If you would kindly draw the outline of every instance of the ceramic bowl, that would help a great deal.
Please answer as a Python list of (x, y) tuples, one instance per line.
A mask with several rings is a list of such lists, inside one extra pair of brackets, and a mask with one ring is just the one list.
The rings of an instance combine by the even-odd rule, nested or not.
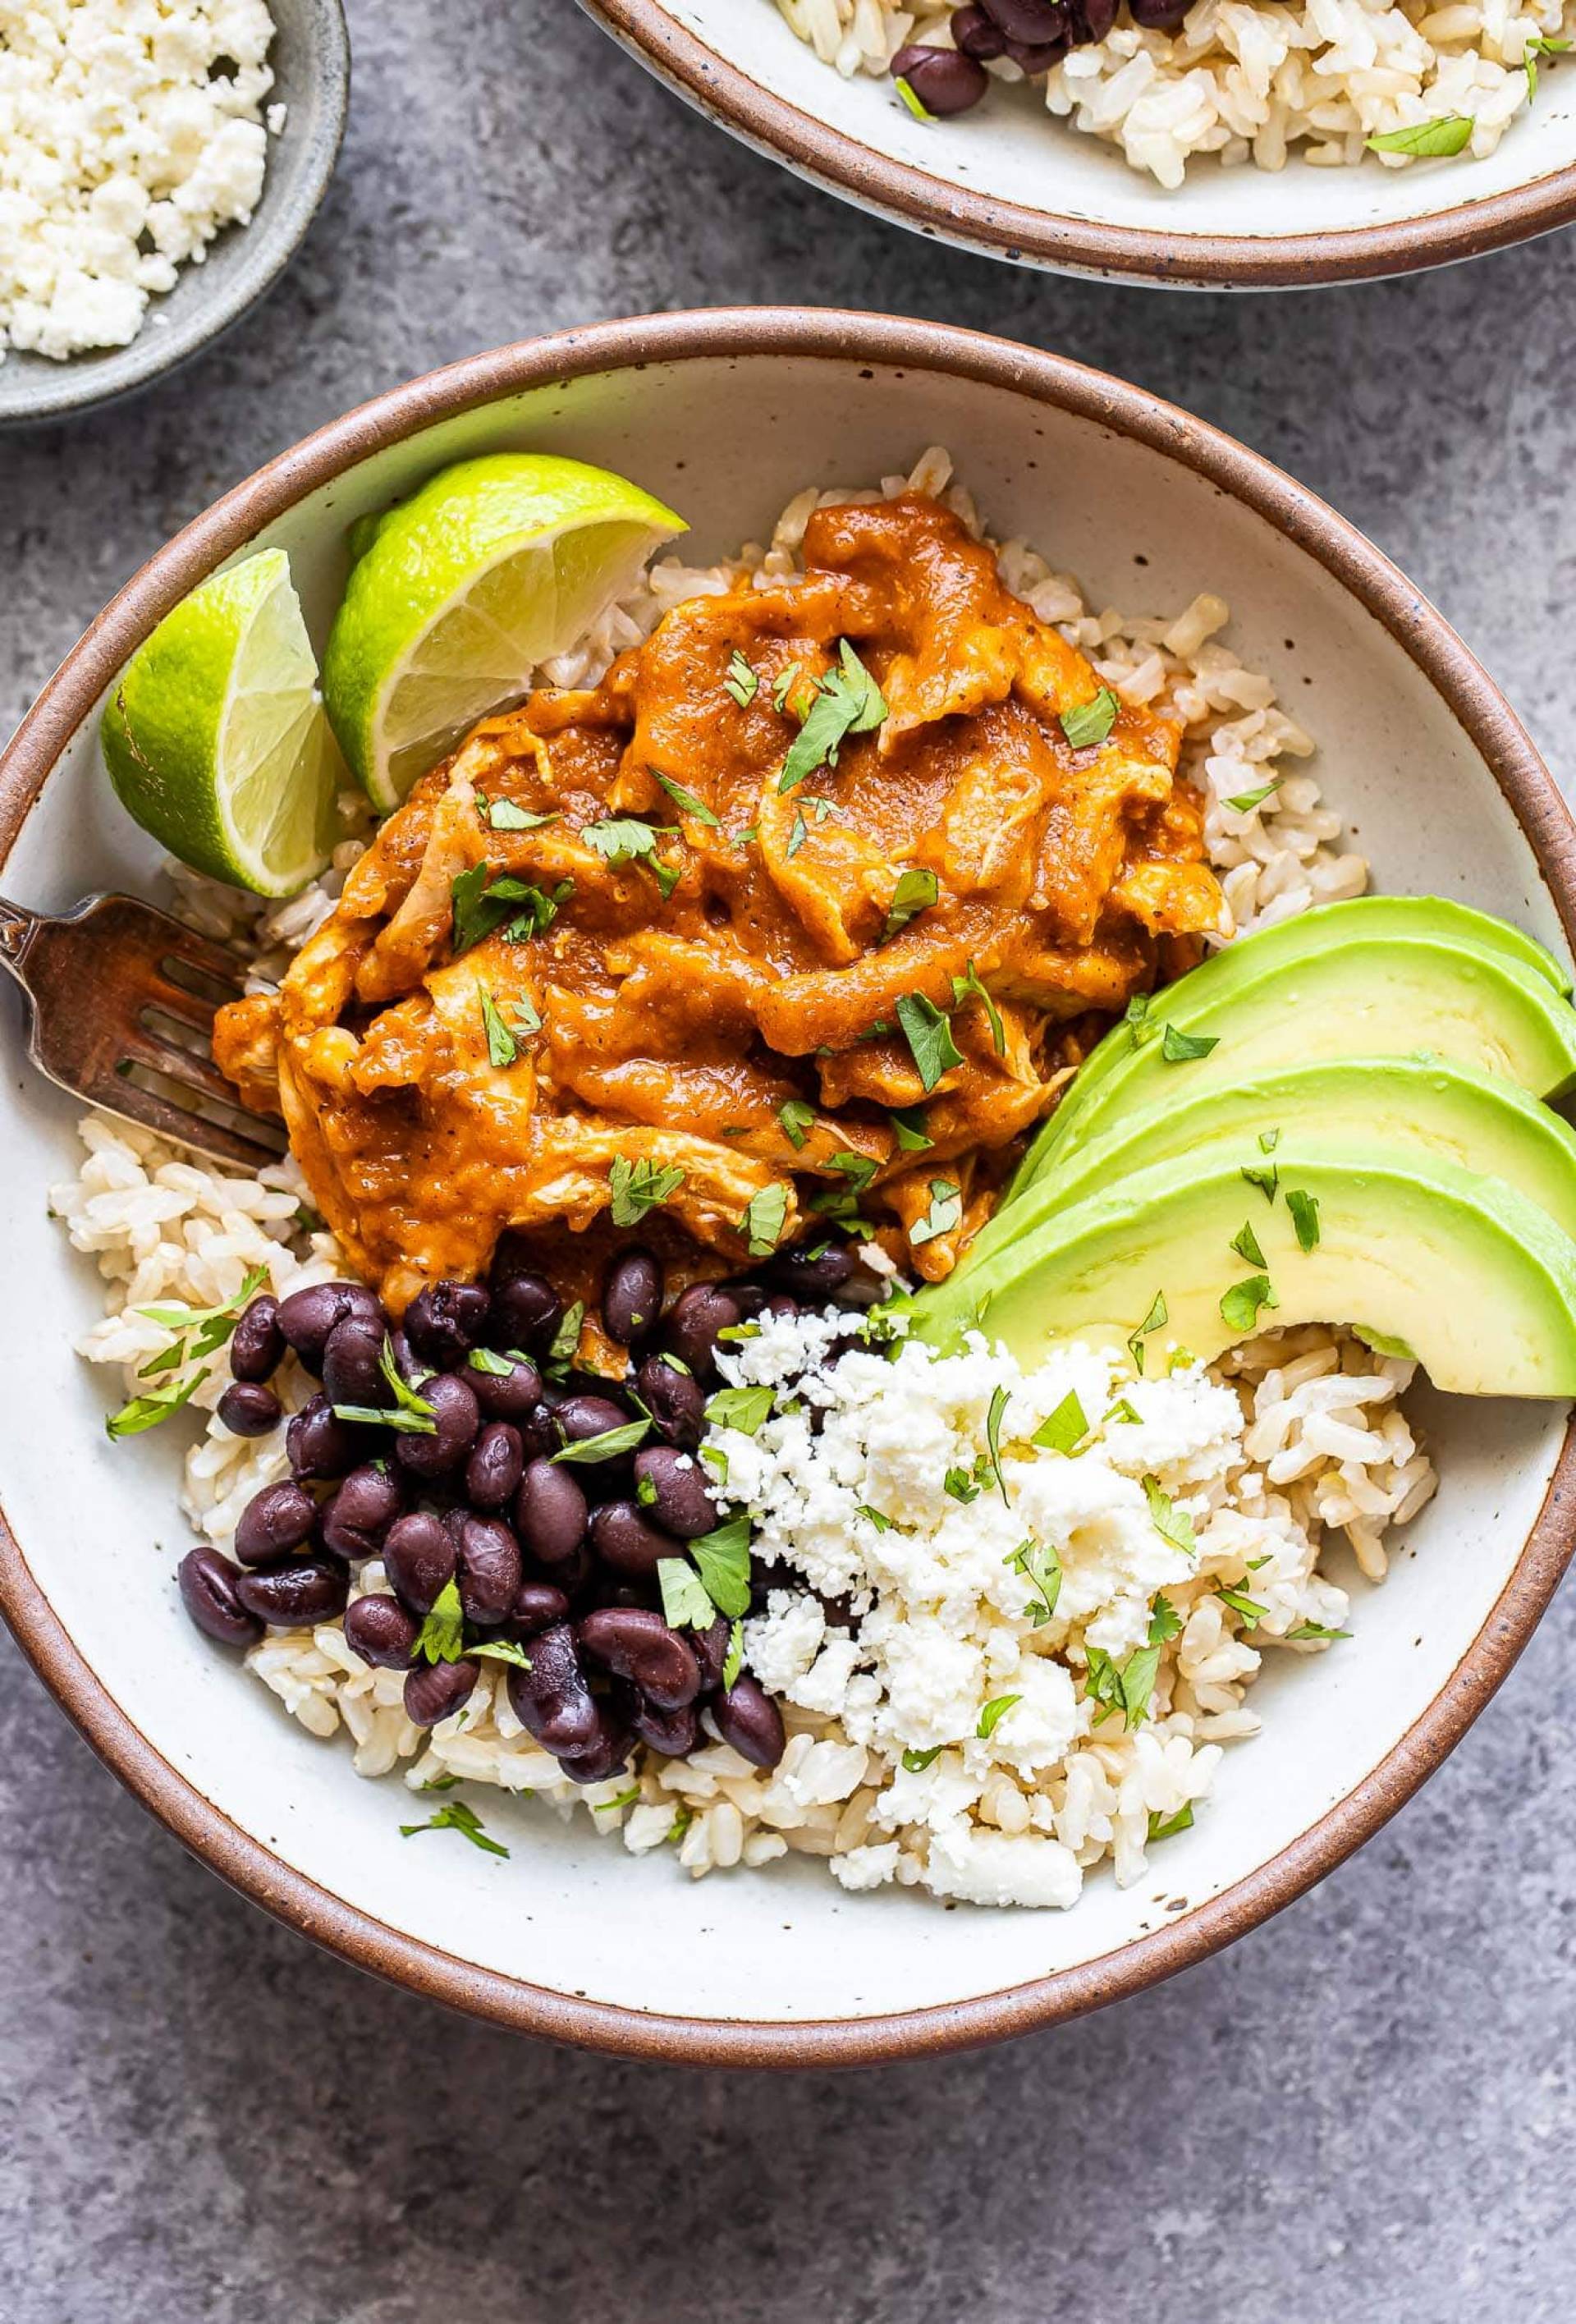
[(152, 382), (205, 348), (269, 290), (294, 255), (327, 189), (340, 143), (348, 104), (350, 68), (348, 38), (340, 0), (269, 0), (277, 32), (269, 58), (276, 80), (266, 102), (286, 106), (285, 125), (268, 141), (268, 162), (262, 198), (249, 224), (226, 227), (209, 247), (202, 263), (183, 266), (171, 292), (150, 300), (139, 334), (128, 345), (59, 360), (9, 350), (0, 366), (0, 425), (40, 423), (65, 419)]
[[(74, 1167), (73, 1107), (27, 1071), (8, 1008), (0, 1262), (13, 1327), (1, 1336), (0, 1604), (41, 1676), (115, 1771), (187, 1845), (250, 1897), (355, 1962), (512, 2027), (671, 2060), (780, 2063), (875, 2060), (967, 2043), (1053, 2022), (1145, 1986), (1251, 1929), (1367, 1839), (1458, 1739), (1524, 1645), (1571, 1549), (1568, 1503), (1576, 1471), (1562, 1407), (1419, 1397), (1444, 1480), (1380, 1590), (1359, 1586), (1350, 1642), (1267, 1672), (1254, 1696), (1264, 1734), (1227, 1754), (1214, 1803), (1124, 1892), (1102, 1870), (1067, 1914), (946, 1907), (902, 1889), (850, 1896), (807, 1860), (692, 1883), (667, 1853), (638, 1858), (525, 1803), (485, 1794), (486, 1823), (512, 1850), (506, 1865), (446, 1838), (401, 1840), (409, 1794), (355, 1777), (344, 1743), (319, 1743), (184, 1618), (172, 1582), (186, 1536), (176, 1508), (180, 1424), (116, 1446), (102, 1429), (116, 1385), (72, 1356), (70, 1340), (99, 1313), (97, 1275), (45, 1215), (46, 1188)], [(1576, 917), (1572, 825), (1522, 727), (1462, 644), (1388, 562), (1329, 509), (1253, 454), (1143, 392), (1044, 354), (932, 325), (853, 315), (746, 309), (622, 322), (482, 355), (379, 398), (284, 454), (185, 529), (117, 596), (69, 655), (0, 761), (0, 890), (35, 907), (64, 908), (89, 888), (144, 885), (155, 854), (124, 819), (97, 762), (97, 711), (120, 665), (181, 594), (227, 559), (267, 543), (286, 548), (319, 639), (344, 579), (346, 528), (455, 458), (510, 446), (551, 448), (623, 470), (687, 514), (702, 559), (760, 537), (794, 491), (904, 470), (929, 443), (953, 446), (993, 529), (1033, 537), (1101, 604), (1174, 611), (1206, 587), (1231, 600), (1240, 650), (1271, 673), (1320, 741), (1319, 772), (1387, 887), (1465, 898), (1564, 950)]]
[(1323, 170), (1294, 160), (1280, 173), (1194, 163), (1184, 189), (1169, 193), (1128, 165), (1117, 149), (1049, 118), (1035, 89), (994, 89), (982, 111), (928, 124), (911, 116), (887, 79), (843, 78), (792, 33), (770, 0), (582, 0), (582, 5), (666, 84), (714, 122), (817, 184), (895, 222), (975, 251), (1056, 271), (1177, 287), (1230, 289), (1302, 287), (1409, 272), (1524, 241), (1576, 217), (1576, 71), (1542, 75), (1535, 105), (1518, 115), (1490, 158)]

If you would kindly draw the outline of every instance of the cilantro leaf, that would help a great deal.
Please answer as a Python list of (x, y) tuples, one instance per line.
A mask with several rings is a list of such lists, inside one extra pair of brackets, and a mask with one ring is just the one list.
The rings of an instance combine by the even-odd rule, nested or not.
[(974, 963), (971, 958), (966, 966), (966, 973), (961, 977), (954, 974), (952, 981), (953, 1004), (956, 1010), (970, 997), (977, 998), (984, 1008), (990, 1026), (994, 1052), (1000, 1057), (1005, 1055), (1005, 1028), (999, 1009), (978, 975)]
[(1275, 792), (1286, 779), (1285, 775), (1278, 775), (1263, 786), (1249, 791), (1227, 798), (1222, 803), (1232, 811), (1242, 814), (1252, 812)]
[(515, 1037), (499, 1011), (491, 991), (478, 980), (476, 985), (490, 1064), (495, 1068), (506, 1068), (517, 1062), (518, 1046)]
[(1037, 1626), (1053, 1619), (1062, 1583), (1062, 1567), (1055, 1547), (1041, 1544), (1030, 1536), (1007, 1555), (1003, 1563), (1018, 1570), (1037, 1595), (1026, 1609)]
[(1146, 1338), (1163, 1328), (1168, 1320), (1168, 1308), (1165, 1295), (1163, 1290), (1157, 1292), (1145, 1318), (1126, 1343), (1138, 1376), (1142, 1379), (1145, 1370), (1145, 1352), (1143, 1342)]
[(1267, 1155), (1275, 1151), (1280, 1142), (1281, 1133), (1279, 1128), (1274, 1128), (1259, 1134), (1258, 1142), (1261, 1151)]
[(889, 1116), (899, 1150), (912, 1152), (926, 1150), (933, 1146), (934, 1141), (924, 1130), (924, 1109), (920, 1105), (896, 1111)]
[(728, 1645), (723, 1666), (722, 1682), (724, 1692), (731, 1690), (740, 1674), (744, 1661), (744, 1637), (742, 1622), (735, 1618), (731, 1628)]
[(654, 856), (658, 837), (664, 835), (662, 829), (633, 817), (605, 818), (584, 825), (577, 835), (613, 868)]
[(1352, 1634), (1345, 1629), (1332, 1628), (1313, 1621), (1305, 1621), (1286, 1634), (1287, 1640), (1295, 1642), (1329, 1641), (1350, 1638)]
[(1076, 751), (1102, 743), (1111, 733), (1120, 708), (1119, 697), (1109, 686), (1102, 685), (1092, 700), (1060, 713), (1059, 722), (1069, 746)]
[(1089, 1424), (1076, 1391), (1070, 1391), (1028, 1441), (1038, 1449), (1070, 1455), (1089, 1434)]
[(106, 1419), (106, 1432), (114, 1441), (147, 1431), (186, 1405), (209, 1374), (206, 1367), (176, 1387), (134, 1397)]
[(448, 1830), (457, 1831), (481, 1850), (507, 1860), (510, 1850), (487, 1835), (475, 1810), (461, 1802), (445, 1802), (425, 1823), (400, 1825), (401, 1836), (413, 1836), (423, 1831)]
[(751, 1594), (750, 1519), (742, 1514), (688, 1543), (688, 1548), (707, 1592), (717, 1611), (731, 1618), (740, 1618), (748, 1612)]
[(771, 1413), (775, 1392), (770, 1384), (723, 1388), (713, 1396), (705, 1406), (705, 1418), (714, 1425), (732, 1428), (753, 1437)]
[(1250, 1222), (1246, 1222), (1239, 1232), (1230, 1242), (1230, 1250), (1257, 1269), (1263, 1270), (1267, 1268), (1267, 1263)]
[(1180, 1615), (1163, 1593), (1157, 1593), (1151, 1603), (1151, 1617), (1147, 1633), (1147, 1643), (1151, 1645), (1164, 1645), (1178, 1635), (1184, 1627)]
[(1151, 1521), (1160, 1536), (1181, 1553), (1191, 1557), (1197, 1555), (1197, 1546), (1192, 1517), (1185, 1510), (1178, 1509), (1162, 1489), (1157, 1478), (1146, 1475), (1141, 1481)]
[(796, 1150), (802, 1150), (816, 1120), (816, 1109), (805, 1101), (793, 1098), (779, 1109), (778, 1119), (784, 1132)]
[(1264, 1308), (1275, 1309), (1278, 1305), (1267, 1274), (1258, 1273), (1229, 1288), (1219, 1302), (1221, 1318), (1231, 1330), (1247, 1334), (1257, 1330), (1259, 1311)]
[(484, 818), (493, 830), (523, 831), (536, 829), (558, 820), (558, 810), (539, 813), (527, 810), (508, 800), (484, 801), (478, 794), (478, 805)]
[(1219, 1043), (1220, 1037), (1189, 1035), (1168, 1021), (1164, 1027), (1161, 1053), (1164, 1061), (1173, 1063), (1195, 1060), (1209, 1055)]
[(474, 1657), (496, 1660), (527, 1670), (531, 1667), (530, 1659), (521, 1646), (509, 1640), (494, 1639), (478, 1643), (466, 1650)]
[(1287, 1188), (1285, 1200), (1295, 1227), (1299, 1246), (1304, 1253), (1311, 1252), (1320, 1241), (1319, 1201), (1304, 1189)]
[(716, 1610), (698, 1574), (687, 1561), (676, 1558), (660, 1559), (656, 1567), (664, 1618), (670, 1628), (689, 1628), (699, 1630), (708, 1629), (716, 1618)]
[(618, 1427), (566, 1443), (549, 1456), (551, 1462), (598, 1465), (619, 1457), (638, 1447), (651, 1427), (650, 1418), (643, 1416)]
[(934, 905), (938, 899), (939, 884), (936, 873), (929, 869), (908, 868), (900, 872), (890, 900), (886, 918), (878, 943), (885, 944), (921, 911)]
[(1365, 141), (1368, 149), (1383, 153), (1396, 153), (1424, 158), (1452, 157), (1460, 153), (1468, 143), (1475, 123), (1471, 115), (1446, 115), (1394, 130), (1369, 135)]
[(1268, 1611), (1267, 1607), (1257, 1601), (1241, 1590), (1216, 1582), (1214, 1593), (1221, 1600), (1250, 1625), (1261, 1620)]
[(760, 686), (760, 676), (740, 650), (733, 649), (723, 681), (725, 689), (741, 709), (748, 707), (754, 700)]
[(1244, 1181), (1263, 1194), (1267, 1203), (1273, 1207), (1278, 1185), (1278, 1167), (1271, 1162), (1261, 1166), (1242, 1166), (1240, 1174)]
[(585, 1301), (576, 1301), (567, 1309), (555, 1333), (545, 1360), (549, 1373), (561, 1375), (571, 1366), (577, 1349), (584, 1323), (585, 1306)]
[(463, 1610), (456, 1581), (452, 1576), (443, 1586), (423, 1622), (413, 1650), (415, 1655), (432, 1664), (455, 1662), (463, 1655)]
[(740, 1222), (751, 1258), (766, 1258), (777, 1249), (785, 1225), (789, 1192), (785, 1183), (778, 1182), (759, 1190), (748, 1202)]
[(708, 826), (721, 829), (719, 818), (695, 792), (653, 769), (655, 779), (680, 809)]
[(953, 1039), (948, 1018), (922, 993), (916, 991), (902, 995), (896, 1003), (896, 1014), (926, 1094), (931, 1093), (947, 1072), (964, 1062)]
[(566, 879), (550, 896), (531, 883), (505, 873), (493, 879), (490, 866), (484, 859), (451, 880), (452, 951), (456, 958), (485, 939), (507, 921), (503, 933), (509, 941), (522, 941), (551, 926), (562, 903), (573, 893), (574, 882)]
[(1150, 1812), (1147, 1834), (1147, 1843), (1152, 1843), (1167, 1839), (1193, 1827), (1194, 1819), (1193, 1803), (1187, 1802), (1167, 1817), (1157, 1811)]
[(939, 1756), (945, 1747), (939, 1745), (925, 1749), (905, 1748), (901, 1756), (901, 1765), (904, 1770), (910, 1773), (919, 1773), (929, 1767)]
[(779, 794), (788, 792), (821, 766), (836, 767), (840, 745), (849, 734), (874, 730), (888, 715), (888, 706), (880, 690), (846, 638), (839, 645), (840, 666), (816, 681), (816, 691), (797, 735), (788, 753), (777, 784)]
[(677, 1165), (660, 1166), (648, 1158), (633, 1162), (621, 1155), (613, 1157), (610, 1170), (611, 1215), (614, 1226), (625, 1229), (639, 1224), (649, 1211), (666, 1203), (684, 1183), (687, 1173)]
[(980, 1713), (976, 1729), (977, 1738), (988, 1740), (1007, 1712), (1022, 1699), (1021, 1693), (1010, 1693), (991, 1700), (983, 1706)]
[(909, 1229), (909, 1242), (917, 1248), (954, 1231), (961, 1222), (963, 1201), (960, 1186), (952, 1181), (937, 1177), (930, 1182), (931, 1203), (926, 1214)]
[(1122, 1702), (1129, 1730), (1136, 1729), (1147, 1715), (1162, 1653), (1161, 1645), (1149, 1643), (1129, 1655), (1120, 1667)]
[(1136, 1048), (1142, 1047), (1162, 1029), (1150, 1020), (1153, 994), (1138, 994), (1129, 1000), (1122, 1020), (1128, 1030), (1132, 1046)]
[(1009, 1496), (1000, 1463), (1000, 1428), (1009, 1400), (1009, 1391), (1005, 1386), (998, 1385), (992, 1391), (987, 1414), (986, 1429), (989, 1462), (1005, 1506), (1009, 1504)]

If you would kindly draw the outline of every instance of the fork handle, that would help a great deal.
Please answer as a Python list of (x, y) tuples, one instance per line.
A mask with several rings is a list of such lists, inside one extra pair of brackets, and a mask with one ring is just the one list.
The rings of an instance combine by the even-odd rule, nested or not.
[(0, 964), (7, 967), (23, 982), (25, 959), (33, 939), (42, 923), (41, 916), (0, 898)]

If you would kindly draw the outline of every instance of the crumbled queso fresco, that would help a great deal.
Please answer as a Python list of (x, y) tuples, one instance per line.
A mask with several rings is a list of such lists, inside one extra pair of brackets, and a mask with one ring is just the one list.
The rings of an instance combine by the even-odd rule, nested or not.
[(91, 348), (124, 345), (136, 337), (151, 296), (171, 290), (182, 263), (199, 261), (223, 226), (249, 219), (263, 189), (269, 131), (282, 127), (282, 107), (261, 110), (273, 78), (266, 60), (275, 27), (263, 0), (0, 0), (0, 357), (8, 345), (58, 359)]
[(1221, 1733), (1248, 1733), (1234, 1691), (1259, 1667), (1258, 1641), (1320, 1645), (1343, 1625), (1347, 1596), (1315, 1572), (1309, 1534), (1249, 1459), (1240, 1392), (1194, 1363), (1147, 1380), (1086, 1347), (1065, 1348), (1029, 1375), (976, 1335), (962, 1355), (939, 1359), (920, 1343), (834, 1352), (848, 1319), (770, 1316), (723, 1360), (734, 1385), (778, 1390), (772, 1412), (736, 1400), (743, 1425), (713, 1428), (704, 1453), (720, 1498), (751, 1512), (756, 1566), (779, 1564), (800, 1578), (745, 1628), (746, 1661), (762, 1684), (879, 1757), (884, 1770), (873, 1812), (876, 1836), (831, 1860), (845, 1886), (866, 1889), (893, 1877), (974, 1903), (1067, 1906), (1078, 1898), (1085, 1864), (1112, 1853), (1119, 1880), (1138, 1877), (1147, 1843), (1188, 1823), (1221, 1755), (1209, 1737), (1212, 1712), (1230, 1711)]

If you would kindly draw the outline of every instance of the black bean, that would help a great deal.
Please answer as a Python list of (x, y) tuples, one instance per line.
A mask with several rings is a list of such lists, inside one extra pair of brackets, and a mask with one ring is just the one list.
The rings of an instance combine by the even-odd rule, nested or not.
[(488, 1278), (492, 1300), (488, 1328), (488, 1343), (502, 1349), (517, 1348), (533, 1352), (544, 1351), (553, 1340), (565, 1312), (565, 1303), (549, 1283), (521, 1259), (514, 1257), (510, 1236), (506, 1234), (500, 1241)]
[(348, 1605), (344, 1619), (345, 1637), (352, 1650), (365, 1663), (379, 1668), (407, 1669), (410, 1666), (420, 1626), (413, 1616), (388, 1593), (368, 1593)]
[(434, 1433), (401, 1433), (396, 1437), (395, 1454), (401, 1467), (426, 1479), (443, 1475), (465, 1460), (478, 1432), (481, 1417), (477, 1400), (468, 1383), (456, 1373), (440, 1373), (422, 1382), (418, 1392), (429, 1406), (436, 1425)]
[(650, 1446), (636, 1453), (634, 1463), (638, 1501), (648, 1510), (651, 1522), (686, 1541), (711, 1531), (719, 1524), (719, 1512), (694, 1457), (671, 1446)]
[(1168, 30), (1174, 29), (1182, 23), (1193, 4), (1193, 0), (1129, 0), (1130, 11), (1135, 23), (1145, 28)]
[(560, 1445), (580, 1443), (627, 1426), (635, 1416), (625, 1406), (608, 1397), (593, 1393), (575, 1393), (558, 1406), (554, 1417)]
[(768, 1303), (768, 1290), (763, 1283), (749, 1278), (731, 1278), (715, 1287), (739, 1306), (742, 1318), (746, 1322), (753, 1320), (762, 1313)]
[(352, 1470), (320, 1511), (320, 1535), (325, 1547), (336, 1555), (356, 1563), (377, 1554), (383, 1534), (405, 1507), (405, 1497), (398, 1474), (382, 1462), (368, 1462)]
[(1067, 0), (980, 0), (981, 7), (1007, 40), (1028, 43), (1047, 42), (1062, 37), (1068, 32), (1071, 11)]
[(664, 1442), (690, 1450), (697, 1448), (704, 1432), (705, 1395), (699, 1383), (667, 1356), (656, 1356), (642, 1362), (636, 1376), (636, 1392), (651, 1415), (654, 1431)]
[(548, 1457), (560, 1449), (560, 1442), (554, 1421), (554, 1407), (545, 1400), (536, 1406), (518, 1422), (523, 1449), (527, 1461)]
[(387, 1333), (381, 1321), (354, 1314), (334, 1327), (324, 1345), (320, 1371), (325, 1393), (332, 1404), (385, 1406), (392, 1400), (381, 1367)]
[(969, 5), (956, 10), (950, 21), (950, 28), (954, 44), (962, 52), (982, 63), (998, 59), (1006, 51), (1006, 38), (981, 5)]
[(653, 1573), (659, 1561), (682, 1555), (682, 1542), (650, 1524), (637, 1503), (623, 1500), (606, 1503), (593, 1511), (588, 1530), (592, 1548), (604, 1563), (620, 1575), (646, 1576)]
[(607, 1269), (602, 1294), (602, 1320), (608, 1337), (622, 1345), (630, 1345), (649, 1334), (661, 1315), (664, 1281), (662, 1266), (655, 1255), (644, 1248), (632, 1248), (615, 1257)]
[(622, 1575), (604, 1570), (594, 1582), (588, 1603), (578, 1608), (578, 1613), (603, 1608), (629, 1609), (637, 1608), (654, 1612), (659, 1609), (660, 1590), (655, 1578)]
[(288, 1295), (278, 1305), (276, 1320), (280, 1333), (310, 1371), (319, 1371), (325, 1344), (333, 1328), (354, 1314), (382, 1323), (384, 1314), (374, 1294), (367, 1286), (355, 1283), (337, 1281), (309, 1286)]
[(219, 1419), (235, 1435), (251, 1439), (265, 1435), (278, 1425), (283, 1416), (283, 1406), (275, 1392), (264, 1384), (237, 1380), (227, 1387), (219, 1397), (217, 1408)]
[(700, 1690), (703, 1694), (710, 1693), (721, 1686), (732, 1634), (732, 1627), (726, 1618), (719, 1616), (705, 1631), (693, 1634), (692, 1639), (700, 1672)]
[(938, 117), (964, 113), (981, 101), (989, 88), (989, 76), (973, 58), (958, 51), (922, 44), (910, 44), (900, 48), (890, 61), (892, 78), (903, 80), (928, 113)]
[(530, 1554), (547, 1567), (564, 1565), (573, 1558), (585, 1536), (588, 1512), (585, 1497), (578, 1482), (567, 1468), (539, 1458), (527, 1466), (516, 1498), (515, 1517), (518, 1535)]
[(210, 1547), (201, 1546), (192, 1549), (181, 1562), (177, 1573), (180, 1599), (191, 1620), (204, 1635), (220, 1644), (237, 1647), (251, 1646), (263, 1636), (263, 1622), (244, 1607), (237, 1595), (240, 1570)]
[(673, 1711), (660, 1711), (649, 1702), (641, 1702), (634, 1712), (633, 1724), (637, 1738), (659, 1755), (671, 1757), (685, 1757), (695, 1748), (699, 1738), (698, 1720), (693, 1704)]
[(555, 1756), (588, 1748), (596, 1742), (601, 1730), (597, 1705), (589, 1690), (573, 1632), (567, 1624), (558, 1624), (539, 1634), (530, 1643), (529, 1669), (508, 1666), (507, 1687), (512, 1708), (528, 1731)]
[(404, 1711), (412, 1724), (428, 1729), (458, 1711), (473, 1691), (480, 1672), (476, 1662), (463, 1657), (454, 1662), (416, 1665), (409, 1671), (403, 1691)]
[(521, 1644), (542, 1631), (567, 1620), (570, 1609), (569, 1599), (563, 1591), (548, 1583), (523, 1581), (517, 1590), (509, 1612), (507, 1627), (510, 1637)]
[(291, 1470), (300, 1479), (329, 1480), (342, 1477), (360, 1460), (364, 1442), (364, 1432), (335, 1416), (328, 1397), (318, 1392), (290, 1419), (287, 1431), (287, 1452)]
[(308, 1542), (318, 1517), (318, 1506), (314, 1497), (297, 1481), (282, 1480), (262, 1489), (247, 1505), (237, 1524), (235, 1539), (235, 1556), (250, 1566), (268, 1564)]
[(512, 1531), (499, 1517), (466, 1512), (459, 1516), (456, 1528), (458, 1587), (465, 1618), (480, 1627), (496, 1627), (508, 1617), (521, 1580), (521, 1547)]
[(329, 1558), (294, 1560), (283, 1564), (242, 1572), (235, 1585), (236, 1597), (246, 1610), (273, 1628), (306, 1627), (330, 1618), (345, 1610), (349, 1584), (344, 1567)]
[(484, 1337), (491, 1306), (489, 1293), (483, 1286), (446, 1279), (420, 1289), (403, 1314), (403, 1329), (415, 1351), (435, 1368), (445, 1368), (462, 1362), (469, 1350)]
[(742, 1673), (730, 1688), (713, 1697), (711, 1713), (723, 1739), (742, 1756), (765, 1769), (777, 1766), (786, 1748), (786, 1734), (777, 1705), (754, 1679)]
[(598, 1706), (598, 1732), (591, 1744), (581, 1750), (561, 1754), (559, 1762), (563, 1774), (573, 1781), (585, 1784), (604, 1781), (622, 1771), (627, 1763), (633, 1738), (631, 1726), (604, 1706)]
[(480, 1511), (493, 1512), (505, 1508), (518, 1489), (524, 1470), (524, 1455), (520, 1432), (505, 1421), (491, 1421), (483, 1426), (468, 1457), (465, 1473), (465, 1489), (471, 1505)]
[(696, 1655), (686, 1639), (669, 1628), (660, 1614), (640, 1609), (604, 1608), (585, 1615), (577, 1626), (576, 1636), (583, 1653), (607, 1670), (631, 1681), (643, 1697), (659, 1710), (673, 1711), (693, 1702), (698, 1691), (700, 1674)]
[(664, 1333), (668, 1345), (698, 1379), (704, 1379), (713, 1375), (718, 1333), (723, 1329), (735, 1327), (743, 1320), (736, 1300), (713, 1284), (696, 1285), (681, 1294), (665, 1321)]
[(1117, 10), (1117, 0), (1068, 0), (1072, 20), (1069, 29), (1069, 40), (1075, 45), (1096, 43), (1103, 40), (1112, 28)]
[[(543, 1383), (536, 1365), (516, 1352), (502, 1356), (491, 1351), (474, 1351), (463, 1366), (463, 1374), (484, 1414), (522, 1424), (540, 1406)], [(475, 1359), (477, 1352), (484, 1354), (485, 1362), (479, 1365)], [(501, 1364), (506, 1367), (502, 1371), (493, 1369)]]
[(239, 1316), (229, 1345), (229, 1366), (235, 1380), (255, 1383), (268, 1381), (283, 1359), (287, 1343), (278, 1323), (279, 1301), (271, 1294), (263, 1294), (253, 1300)]
[(399, 1517), (390, 1528), (382, 1547), (382, 1561), (392, 1586), (403, 1604), (419, 1618), (429, 1614), (446, 1584), (455, 1577), (456, 1550), (453, 1537), (441, 1518), (425, 1510)]

